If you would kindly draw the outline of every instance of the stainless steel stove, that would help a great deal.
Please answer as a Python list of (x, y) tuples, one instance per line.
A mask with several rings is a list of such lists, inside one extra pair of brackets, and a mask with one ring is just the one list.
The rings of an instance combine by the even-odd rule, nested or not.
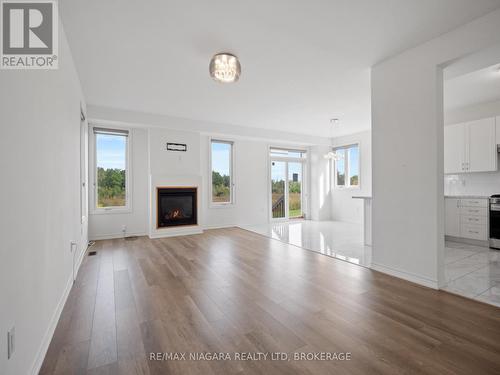
[(489, 224), (490, 228), (489, 233), (489, 244), (490, 248), (499, 249), (500, 251), (500, 194), (496, 194), (491, 196), (489, 200)]

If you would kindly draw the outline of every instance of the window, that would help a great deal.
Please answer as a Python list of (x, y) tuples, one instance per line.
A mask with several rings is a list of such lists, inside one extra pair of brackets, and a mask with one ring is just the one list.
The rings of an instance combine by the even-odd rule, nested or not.
[(95, 171), (94, 178), (95, 194), (94, 192), (95, 209), (110, 210), (116, 208), (129, 208), (128, 195), (128, 131), (111, 129), (94, 128), (95, 162)]
[(334, 148), (335, 155), (334, 172), (334, 179), (335, 187), (339, 188), (352, 187), (359, 187), (359, 144), (345, 146)]
[(233, 181), (232, 172), (233, 143), (228, 141), (215, 140), (211, 140), (211, 200), (212, 204), (220, 205), (233, 203)]

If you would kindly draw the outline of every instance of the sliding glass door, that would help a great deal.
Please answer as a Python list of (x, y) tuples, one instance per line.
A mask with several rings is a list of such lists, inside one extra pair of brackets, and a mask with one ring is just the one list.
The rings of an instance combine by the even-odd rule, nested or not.
[(271, 194), (272, 216), (273, 219), (282, 219), (286, 218), (286, 196), (285, 192), (286, 180), (286, 162), (280, 161), (271, 161)]
[(303, 200), (302, 191), (302, 174), (303, 164), (300, 162), (287, 162), (288, 166), (288, 200), (287, 204), (288, 210), (288, 214), (289, 218), (303, 218), (303, 209), (302, 204)]
[(270, 177), (271, 207), (271, 218), (274, 220), (284, 220), (298, 218), (303, 218), (305, 210), (304, 203), (304, 174), (306, 153), (303, 151), (299, 151), (276, 149), (271, 149), (270, 157), (271, 159)]

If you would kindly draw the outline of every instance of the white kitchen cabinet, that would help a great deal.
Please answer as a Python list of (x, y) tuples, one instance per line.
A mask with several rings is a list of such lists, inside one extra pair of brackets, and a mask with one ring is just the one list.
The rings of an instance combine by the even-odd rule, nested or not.
[(500, 116), (496, 117), (496, 144), (499, 145), (500, 145)]
[(445, 173), (463, 173), (465, 160), (466, 124), (457, 124), (445, 127), (444, 136), (444, 169)]
[(452, 198), (445, 198), (445, 234), (449, 236), (460, 237), (460, 225), (461, 227), (460, 218), (460, 199)]
[(444, 136), (444, 170), (446, 174), (459, 173), (482, 172), (497, 171), (497, 152), (496, 129), (495, 118), (487, 118), (475, 121), (453, 125), (445, 127)]
[(469, 172), (474, 172), (497, 171), (497, 150), (496, 139), (495, 118), (487, 118), (471, 122), (468, 125), (468, 142), (466, 142), (468, 159), (466, 167)]
[(463, 198), (445, 197), (445, 235), (454, 237), (486, 241), (488, 237), (488, 198), (475, 198), (461, 197)]

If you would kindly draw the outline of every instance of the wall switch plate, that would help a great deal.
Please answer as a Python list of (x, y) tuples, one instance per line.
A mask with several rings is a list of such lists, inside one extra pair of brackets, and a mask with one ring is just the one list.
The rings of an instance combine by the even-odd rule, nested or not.
[(8, 331), (7, 336), (7, 350), (8, 358), (9, 360), (12, 356), (15, 350), (15, 327), (12, 327), (11, 330)]

